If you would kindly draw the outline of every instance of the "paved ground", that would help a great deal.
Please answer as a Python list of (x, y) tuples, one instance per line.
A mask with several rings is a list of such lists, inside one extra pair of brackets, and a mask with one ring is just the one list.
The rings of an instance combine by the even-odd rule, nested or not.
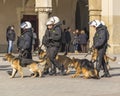
[[(25, 78), (23, 79), (19, 78), (18, 74), (15, 79), (10, 79), (8, 73), (7, 75), (7, 71), (11, 70), (10, 64), (9, 63), (2, 60), (4, 54), (0, 54), (0, 96), (120, 96), (120, 65), (119, 61), (120, 55), (116, 55), (117, 57), (117, 61), (115, 62), (110, 62), (111, 69), (110, 72), (112, 76), (111, 78), (101, 78), (100, 80), (90, 79), (84, 79), (80, 77), (74, 79), (69, 76), (46, 76), (43, 78), (31, 78), (29, 77), (30, 73), (25, 67), (24, 72)], [(79, 55), (71, 54), (73, 55), (68, 55), (71, 57), (84, 58), (84, 55)], [(35, 56), (34, 59), (37, 59)], [(90, 56), (86, 57), (89, 58)], [(102, 70), (101, 73), (102, 75)]]

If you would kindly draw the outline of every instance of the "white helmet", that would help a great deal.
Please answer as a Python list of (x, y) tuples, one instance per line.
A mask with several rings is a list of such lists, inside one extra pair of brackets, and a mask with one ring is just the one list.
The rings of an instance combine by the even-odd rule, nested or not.
[(89, 23), (91, 27), (92, 26), (95, 26), (96, 28), (101, 24), (103, 24), (98, 20), (94, 20)]
[(50, 25), (53, 24), (53, 25), (58, 23), (59, 21), (60, 23), (60, 19), (56, 16), (52, 16), (54, 17), (50, 17), (47, 22), (46, 25)]
[(30, 22), (28, 21), (26, 21), (22, 23), (21, 26), (22, 29), (27, 29), (32, 28), (32, 26)]
[(105, 25), (105, 22), (103, 21), (101, 21), (102, 25)]

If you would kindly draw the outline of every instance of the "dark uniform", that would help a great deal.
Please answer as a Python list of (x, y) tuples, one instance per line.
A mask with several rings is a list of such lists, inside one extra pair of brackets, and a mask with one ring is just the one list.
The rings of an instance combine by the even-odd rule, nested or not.
[(102, 65), (104, 72), (103, 78), (104, 77), (110, 77), (110, 76), (109, 72), (105, 63), (104, 56), (105, 55), (108, 44), (109, 34), (107, 29), (104, 25), (100, 24), (96, 29), (96, 32), (93, 39), (93, 47), (97, 49), (98, 51), (98, 62), (99, 62), (96, 67), (96, 68), (98, 72), (98, 74), (101, 68)]
[(59, 64), (59, 62), (55, 59), (57, 54), (59, 50), (59, 48), (61, 44), (61, 35), (62, 31), (60, 27), (61, 23), (57, 23), (57, 25), (56, 23), (52, 29), (47, 29), (43, 38), (43, 39), (42, 43), (46, 46), (47, 50), (47, 54), (50, 60), (53, 65), (52, 69), (50, 73), (50, 75), (56, 74), (56, 67), (61, 70), (62, 73), (64, 70), (64, 69), (63, 65)]
[(65, 42), (66, 40), (65, 47), (65, 54), (63, 55), (67, 55), (67, 54), (70, 50), (69, 49), (71, 41), (71, 37), (69, 29), (69, 27), (65, 33)]
[(32, 59), (32, 54), (31, 53), (32, 49), (32, 45), (33, 35), (31, 28), (29, 29), (25, 29), (22, 33), (20, 37), (18, 38), (17, 45), (18, 49), (20, 53), (20, 56), (23, 58), (28, 59)]

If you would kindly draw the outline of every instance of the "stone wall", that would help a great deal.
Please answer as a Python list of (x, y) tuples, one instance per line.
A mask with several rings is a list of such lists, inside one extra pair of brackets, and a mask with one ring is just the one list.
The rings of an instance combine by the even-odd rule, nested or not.
[[(55, 15), (59, 17), (60, 17), (61, 21), (65, 20), (65, 26), (64, 24), (63, 29), (64, 27), (68, 27), (68, 26), (72, 28), (73, 30), (75, 27), (75, 16), (76, 4), (77, 0), (53, 0), (53, 13), (50, 15)], [(56, 2), (57, 1), (59, 2)]]
[(12, 0), (12, 3), (11, 0), (6, 0), (5, 4), (4, 2), (3, 4), (3, 0), (0, 0), (0, 45), (2, 45), (7, 44), (6, 39), (6, 28), (10, 25), (14, 25), (15, 27), (16, 34), (18, 34), (19, 26), (18, 17), (17, 12), (17, 8), (22, 6), (22, 2), (21, 1), (23, 0)]
[[(109, 43), (111, 46), (112, 47), (108, 48), (108, 53), (117, 54), (119, 54), (120, 52), (120, 39), (119, 41), (120, 34), (119, 29), (120, 31), (120, 7), (119, 9), (120, 0), (89, 0), (89, 6), (90, 16), (90, 20), (95, 19), (95, 18), (103, 20), (108, 28), (110, 35)], [(15, 27), (16, 35), (19, 35), (20, 33), (20, 25), (21, 15), (24, 14), (36, 14), (34, 11), (34, 0), (29, 0), (25, 7), (23, 0), (6, 0), (5, 4), (4, 2), (3, 4), (3, 0), (0, 0), (0, 52), (6, 52), (7, 45), (6, 38), (6, 29), (8, 25), (14, 25)], [(51, 16), (55, 15), (59, 17), (60, 17), (61, 21), (65, 20), (65, 24), (62, 28), (70, 26), (73, 30), (75, 27), (75, 16), (76, 4), (77, 0), (52, 0), (53, 2), (53, 10), (52, 14), (49, 15)], [(92, 34), (91, 32), (90, 35), (91, 41), (92, 43), (92, 37), (94, 33), (94, 29)], [(16, 48), (15, 49), (16, 51)]]
[(120, 36), (120, 31), (119, 33), (120, 27), (119, 28), (120, 24), (120, 12), (119, 5), (120, 1), (118, 0), (102, 0), (102, 20), (106, 22), (105, 23), (108, 28), (110, 35), (109, 43), (111, 47), (108, 48), (108, 53), (117, 54), (119, 54), (120, 52), (120, 38), (119, 40)]

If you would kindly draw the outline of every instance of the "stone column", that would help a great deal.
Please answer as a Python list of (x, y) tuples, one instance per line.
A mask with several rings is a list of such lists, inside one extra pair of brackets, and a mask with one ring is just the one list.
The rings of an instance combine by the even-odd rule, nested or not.
[(42, 43), (42, 39), (46, 29), (46, 22), (48, 19), (49, 13), (53, 12), (52, 11), (52, 9), (51, 0), (36, 0), (35, 5), (36, 3), (35, 10), (38, 14), (38, 26), (39, 40), (39, 47)]
[[(96, 19), (101, 20), (101, 0), (88, 0), (89, 2), (89, 21), (95, 20)], [(93, 38), (95, 31), (94, 29), (90, 27), (90, 34), (89, 32), (90, 38), (90, 48), (93, 44)]]

